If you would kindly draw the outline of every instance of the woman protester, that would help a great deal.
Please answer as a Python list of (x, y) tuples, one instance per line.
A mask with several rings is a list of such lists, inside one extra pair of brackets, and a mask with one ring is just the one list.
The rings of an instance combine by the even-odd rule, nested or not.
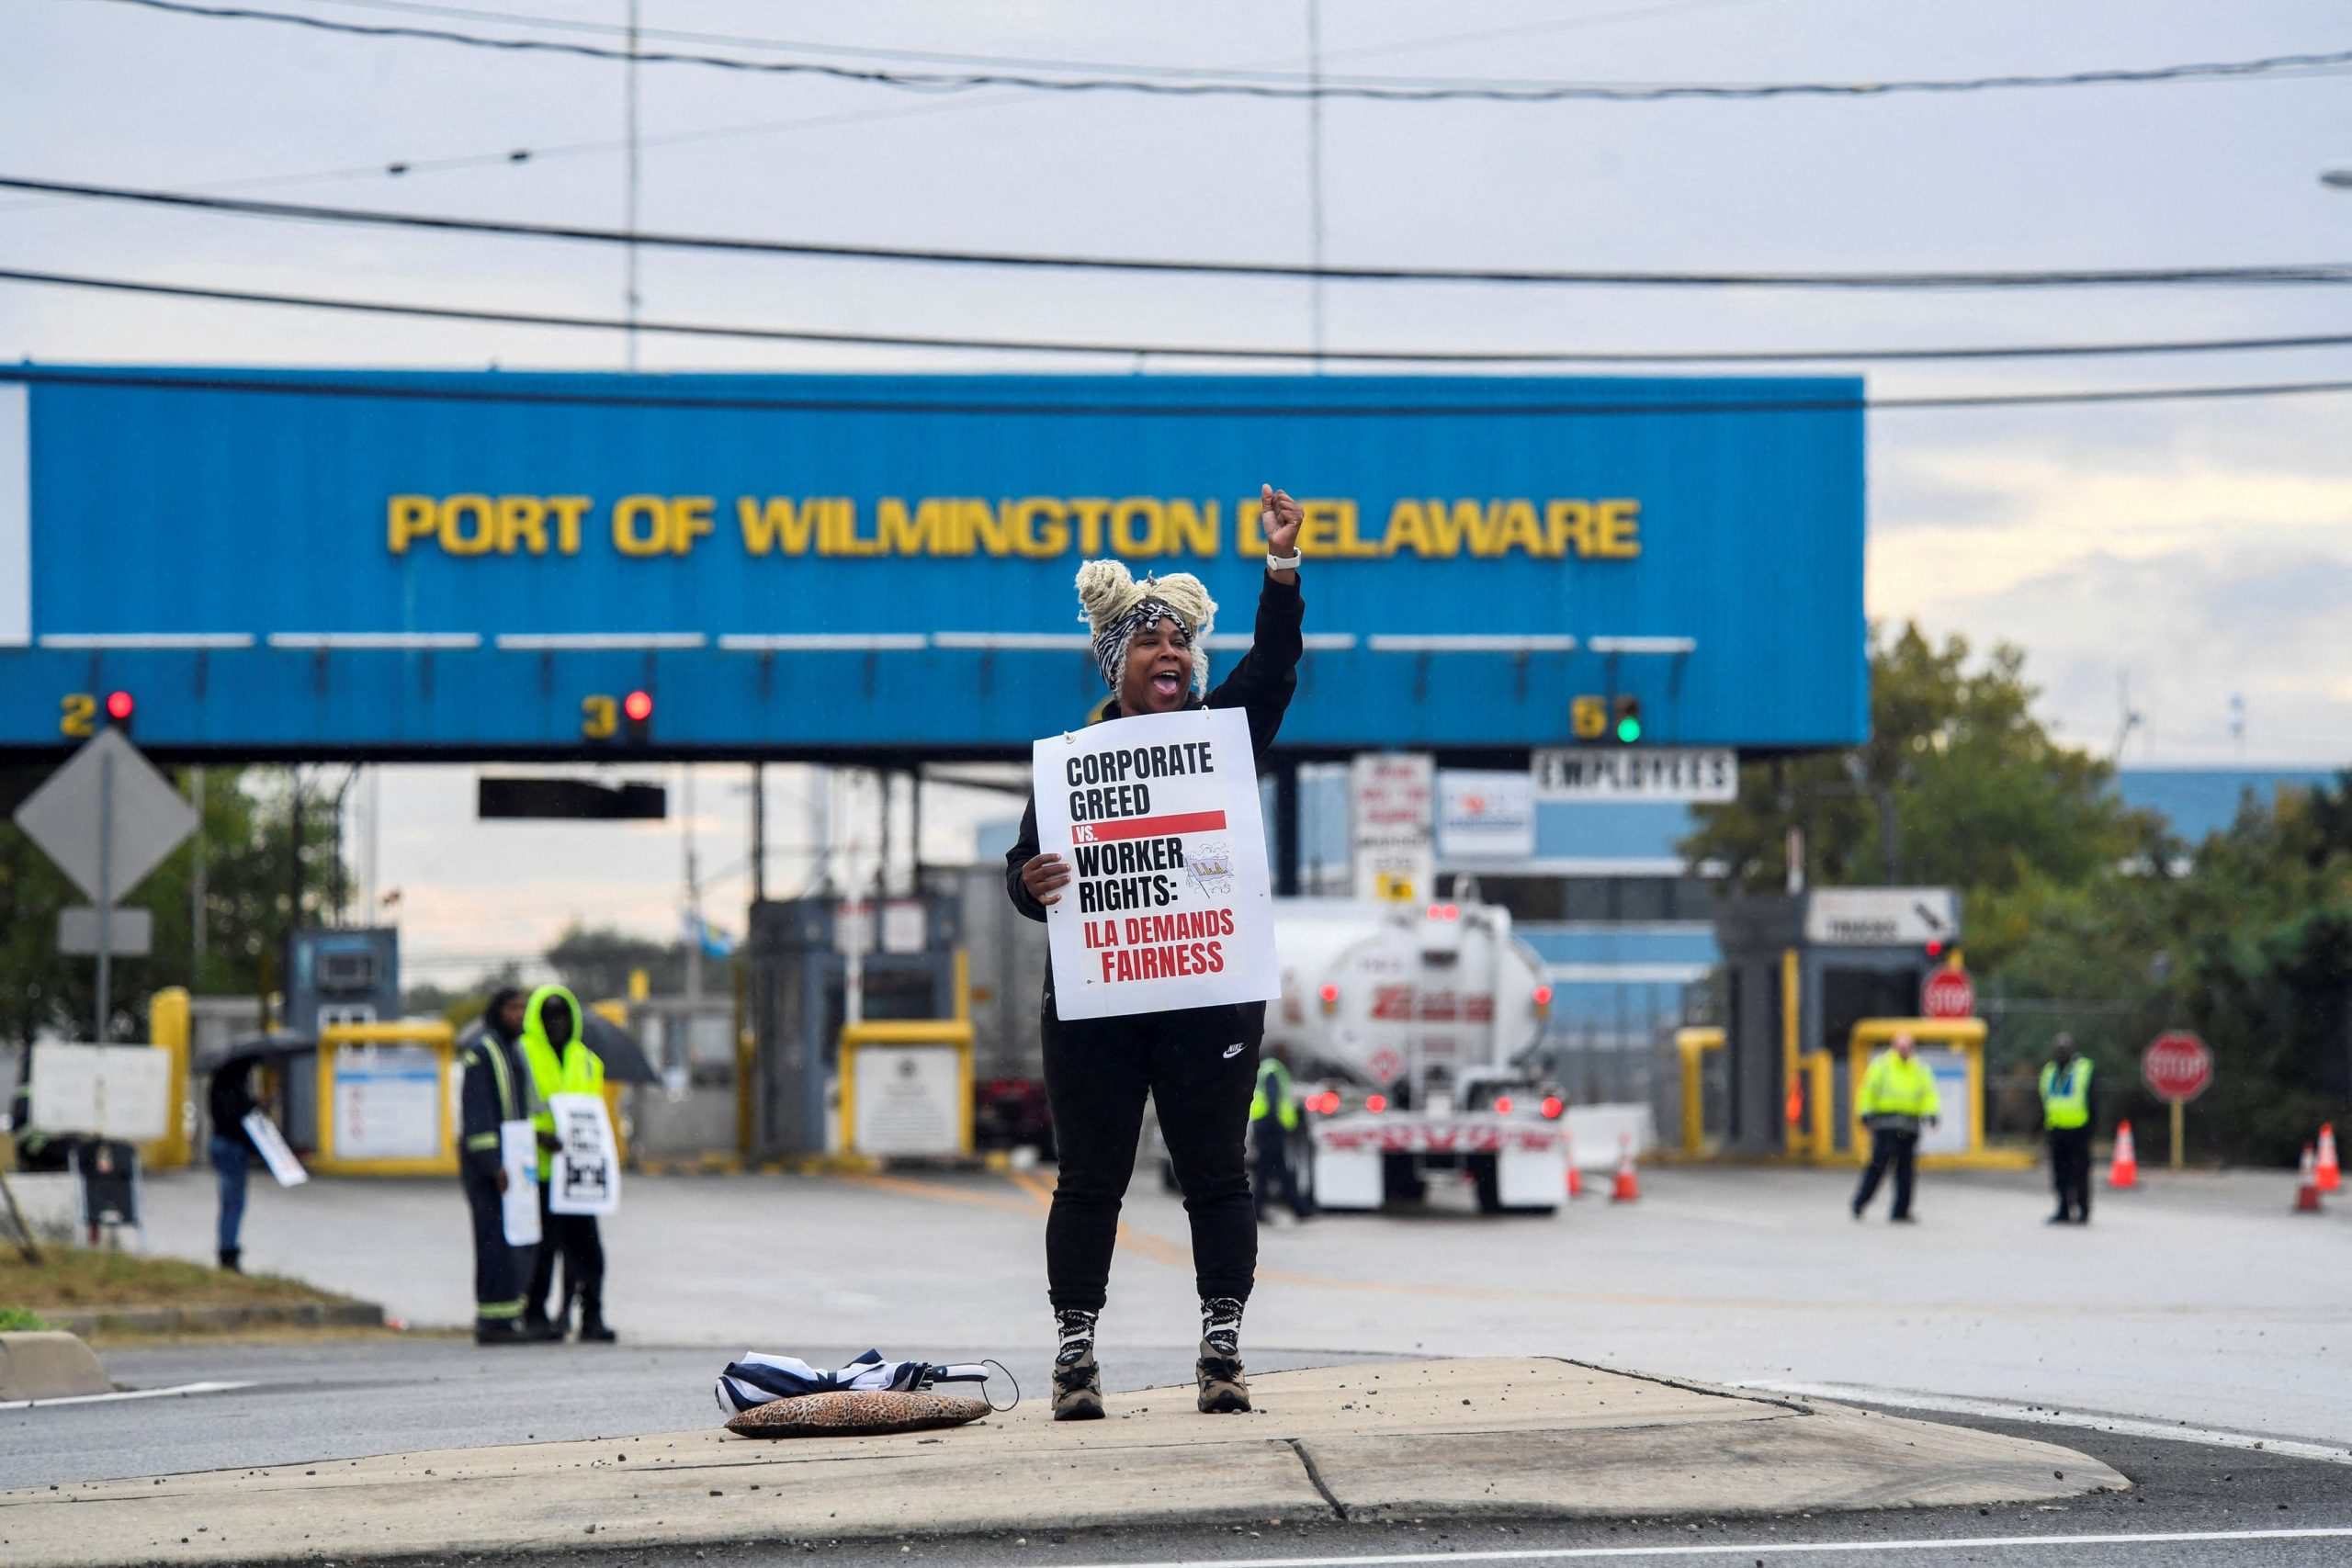
[[(1065, 1021), (1058, 1018), (1050, 967), (1041, 1010), (1045, 1076), (1060, 1161), (1046, 1233), (1049, 1297), (1057, 1320), (1055, 1419), (1093, 1419), (1104, 1415), (1095, 1343), (1124, 1194), (1134, 1168), (1147, 1096), (1153, 1102), (1189, 1217), (1203, 1329), (1196, 1367), (1199, 1409), (1213, 1414), (1250, 1409), (1238, 1338), (1253, 1279), (1258, 1238), (1244, 1149), (1264, 1017), (1263, 1002)], [(1098, 668), (1113, 693), (1090, 722), (1201, 708), (1243, 708), (1261, 766), (1295, 687), (1304, 606), (1297, 577), (1301, 507), (1284, 492), (1262, 487), (1261, 524), (1269, 547), (1251, 648), (1223, 682), (1208, 691), (1206, 646), (1216, 607), (1194, 575), (1134, 578), (1115, 559), (1085, 562), (1076, 581)], [(1020, 913), (1041, 922), (1071, 878), (1066, 860), (1040, 851), (1034, 795), (1007, 861), (1007, 891)]]

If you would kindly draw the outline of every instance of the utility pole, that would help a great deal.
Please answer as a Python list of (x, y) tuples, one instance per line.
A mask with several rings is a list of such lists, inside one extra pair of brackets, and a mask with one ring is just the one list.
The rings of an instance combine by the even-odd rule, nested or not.
[(639, 367), (638, 320), (639, 315), (639, 252), (636, 237), (639, 220), (640, 141), (639, 113), (639, 0), (627, 0), (627, 62), (625, 65), (626, 131), (626, 193), (625, 304), (628, 325), (626, 335), (626, 368), (634, 373)]
[(1310, 280), (1310, 344), (1315, 372), (1322, 373), (1325, 344), (1324, 282), (1321, 274), (1325, 257), (1322, 152), (1323, 107), (1319, 17), (1320, 0), (1306, 0), (1306, 23), (1309, 65), (1307, 162), (1310, 189), (1311, 260), (1315, 274)]
[(689, 919), (687, 923), (685, 964), (685, 990), (689, 1003), (699, 1001), (702, 992), (703, 923), (695, 832), (695, 769), (693, 763), (685, 763), (684, 771), (683, 800), (684, 804), (684, 868)]
[(752, 901), (756, 904), (766, 900), (765, 865), (766, 852), (765, 803), (763, 762), (753, 761), (751, 771), (751, 855)]
[(191, 937), (190, 990), (201, 993), (208, 936), (208, 867), (204, 819), (206, 808), (207, 770), (200, 764), (191, 770), (192, 804), (198, 819), (194, 841), (190, 902)]

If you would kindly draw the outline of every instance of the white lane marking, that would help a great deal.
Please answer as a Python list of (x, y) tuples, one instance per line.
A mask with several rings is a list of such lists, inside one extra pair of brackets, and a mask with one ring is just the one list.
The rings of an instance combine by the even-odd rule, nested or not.
[(2038, 1407), (2006, 1402), (1846, 1384), (1752, 1381), (1733, 1385), (1755, 1391), (1905, 1409), (1973, 1416), (2271, 1453), (2344, 1465), (2352, 1465), (2352, 1448), (2232, 1430), (2179, 1426), (2151, 1419)]
[(1139, 1563), (1071, 1565), (1075, 1568), (1378, 1568), (1382, 1565), (1472, 1562), (1544, 1562), (1651, 1558), (1791, 1555), (1798, 1553), (1854, 1553), (2030, 1548), (2067, 1548), (2208, 1542), (2352, 1539), (2352, 1528), (2297, 1529), (1961, 1538), (1928, 1538), (1898, 1540), (1817, 1541), (1776, 1539), (1721, 1543), (1542, 1549), (1466, 1550), (1391, 1554), (1243, 1559), (1205, 1558)]
[(146, 1399), (240, 1390), (257, 1386), (254, 1382), (199, 1382), (161, 1388), (118, 1391), (96, 1394), (0, 1402), (0, 1411)]

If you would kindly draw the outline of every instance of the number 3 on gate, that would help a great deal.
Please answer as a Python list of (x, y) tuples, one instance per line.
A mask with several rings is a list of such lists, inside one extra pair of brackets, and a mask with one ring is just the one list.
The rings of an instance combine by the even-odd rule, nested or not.
[(592, 694), (582, 699), (581, 705), (581, 733), (585, 739), (601, 740), (612, 739), (617, 733), (618, 707), (614, 698), (606, 694)]

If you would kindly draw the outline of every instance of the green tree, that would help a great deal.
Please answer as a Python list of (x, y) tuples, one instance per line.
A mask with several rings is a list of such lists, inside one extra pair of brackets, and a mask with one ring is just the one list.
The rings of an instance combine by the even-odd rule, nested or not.
[[(291, 835), (287, 775), (282, 769), (208, 768), (201, 831), (121, 900), (153, 911), (155, 935), (150, 957), (119, 959), (112, 967), (112, 1013), (116, 1038), (135, 1038), (144, 1032), (146, 1000), (156, 989), (177, 985), (206, 994), (255, 994), (276, 972), (289, 920)], [(94, 1021), (96, 978), (92, 960), (56, 953), (57, 911), (87, 900), (12, 823), (0, 819), (0, 1042), (22, 1045), (44, 1029), (86, 1038)], [(351, 880), (334, 862), (334, 802), (311, 788), (304, 795), (302, 919), (322, 924), (333, 919)], [(201, 975), (197, 972), (193, 949), (192, 896), (198, 852), (205, 863), (207, 942)], [(0, 799), (28, 794), (49, 770), (0, 770)]]
[[(1888, 644), (1872, 633), (1871, 735), (1861, 747), (1745, 768), (1737, 800), (1697, 808), (1698, 828), (1679, 848), (1690, 861), (1720, 863), (1736, 887), (1772, 892), (1785, 885), (1788, 829), (1803, 829), (1807, 880), (1817, 886), (1902, 883), (1960, 887), (1971, 899), (2039, 877), (2068, 886), (2120, 860), (2161, 851), (2161, 822), (2124, 807), (2114, 795), (2108, 765), (2054, 740), (2030, 712), (2036, 691), (2024, 681), (2022, 651), (1998, 644), (1979, 662), (1959, 636), (1937, 647), (1909, 624)], [(1894, 864), (1888, 866), (1883, 849), (1887, 805), (1894, 813)]]
[[(587, 928), (574, 923), (543, 955), (560, 981), (584, 1002), (627, 996), (630, 973), (641, 969), (647, 972), (650, 991), (656, 995), (678, 995), (685, 989), (686, 955), (683, 942), (664, 943), (612, 928)], [(732, 959), (706, 957), (702, 964), (705, 995), (724, 996), (731, 985)]]

